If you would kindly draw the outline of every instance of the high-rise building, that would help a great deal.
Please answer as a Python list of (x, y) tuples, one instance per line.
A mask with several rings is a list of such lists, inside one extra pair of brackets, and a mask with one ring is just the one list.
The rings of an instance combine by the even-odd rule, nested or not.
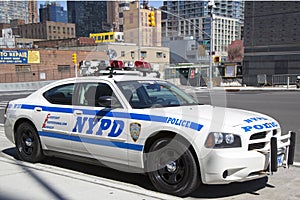
[(0, 1), (0, 8), (1, 6), (0, 13), (0, 23), (5, 23), (9, 24), (10, 22), (10, 20), (16, 19), (20, 19), (25, 20), (25, 24), (29, 22), (28, 3), (30, 2), (23, 0), (25, 1)]
[(76, 24), (76, 37), (89, 37), (90, 32), (91, 33), (96, 33), (108, 31), (111, 31), (106, 29), (107, 19), (107, 1), (67, 1), (68, 22)]
[(68, 21), (68, 17), (67, 12), (59, 3), (53, 2), (46, 2), (43, 6), (41, 3), (39, 10), (40, 18), (40, 22), (44, 22), (48, 21), (59, 22), (67, 23)]
[[(135, 1), (130, 3), (130, 10), (124, 10), (124, 25), (123, 23), (124, 29), (124, 39), (126, 43), (134, 43), (141, 46), (161, 46), (161, 11), (157, 10), (153, 11), (145, 7), (139, 7), (139, 1)], [(149, 22), (149, 14), (152, 13), (153, 15), (154, 24), (152, 26)]]
[[(266, 75), (266, 83), (281, 84), (287, 84), (287, 77), (290, 77), (291, 83), (296, 80), (296, 75), (300, 73), (300, 9), (300, 1), (245, 1), (245, 13), (244, 44), (245, 48), (244, 61), (244, 82), (248, 85), (258, 85), (258, 80), (257, 75)], [(285, 82), (272, 82), (278, 79)], [(278, 76), (273, 79), (271, 78), (275, 75)]]
[(35, 0), (28, 0), (28, 16), (29, 18), (28, 23), (37, 23), (38, 21), (38, 16), (37, 1)]
[(224, 0), (220, 1), (214, 1), (215, 5), (213, 10), (214, 18), (213, 23), (211, 23), (211, 15), (208, 6), (208, 1), (178, 1), (164, 1), (164, 7), (167, 8), (167, 12), (166, 19), (163, 20), (162, 27), (162, 34), (164, 39), (168, 40), (177, 38), (192, 37), (205, 45), (208, 50), (210, 47), (210, 36), (212, 39), (213, 47), (212, 51), (216, 51), (217, 54), (227, 56), (226, 47), (234, 40), (242, 38), (242, 30), (244, 14), (244, 1), (228, 1)]

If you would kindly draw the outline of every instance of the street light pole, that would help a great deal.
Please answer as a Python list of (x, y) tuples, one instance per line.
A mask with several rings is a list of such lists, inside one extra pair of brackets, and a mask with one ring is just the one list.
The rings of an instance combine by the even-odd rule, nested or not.
[(213, 74), (212, 72), (213, 68), (212, 64), (212, 60), (213, 46), (214, 48), (213, 41), (213, 15), (214, 17), (213, 10), (215, 6), (214, 1), (215, 0), (210, 0), (208, 3), (208, 8), (210, 12), (210, 19), (211, 17), (210, 24), (210, 38), (209, 36), (210, 40), (210, 47), (209, 64), (209, 83), (208, 87), (211, 88), (213, 88), (213, 82), (212, 78)]
[(140, 0), (138, 0), (138, 59), (139, 61), (141, 56), (140, 55), (140, 47), (141, 49), (140, 44)]

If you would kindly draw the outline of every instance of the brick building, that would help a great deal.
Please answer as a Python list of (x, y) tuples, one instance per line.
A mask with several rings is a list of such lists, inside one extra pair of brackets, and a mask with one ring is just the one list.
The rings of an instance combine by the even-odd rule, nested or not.
[[(37, 49), (39, 57), (39, 63), (31, 63), (9, 64), (0, 64), (0, 72), (1, 70), (0, 78), (0, 82), (26, 82), (35, 81), (52, 80), (56, 80), (75, 76), (74, 64), (72, 62), (72, 54), (75, 53), (77, 54), (77, 61), (84, 60), (103, 59), (107, 60), (107, 54), (104, 52), (76, 50), (55, 50)], [(18, 50), (16, 49), (4, 49), (1, 51), (10, 50)]]
[(26, 38), (45, 39), (47, 40), (58, 39), (75, 38), (75, 32), (76, 32), (75, 28), (75, 24), (71, 23), (54, 22), (50, 21), (47, 21), (43, 23), (26, 24), (18, 26), (20, 31), (20, 36)]

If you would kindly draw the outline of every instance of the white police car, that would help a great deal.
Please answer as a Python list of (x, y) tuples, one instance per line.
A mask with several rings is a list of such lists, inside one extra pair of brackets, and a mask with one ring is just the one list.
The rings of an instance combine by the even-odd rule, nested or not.
[(62, 156), (86, 162), (99, 162), (104, 163), (111, 167), (135, 172), (141, 171), (148, 175), (151, 181), (158, 191), (180, 196), (187, 195), (196, 189), (200, 183), (209, 184), (219, 184), (252, 179), (267, 175), (269, 172), (276, 171), (278, 166), (293, 164), (295, 134), (290, 132), (282, 137), (279, 123), (268, 116), (253, 112), (241, 110), (216, 107), (208, 105), (200, 105), (191, 97), (175, 86), (160, 79), (131, 76), (117, 76), (84, 77), (61, 80), (48, 85), (25, 98), (9, 102), (5, 114), (5, 133), (8, 139), (16, 145), (18, 157), (22, 160), (32, 162), (38, 162), (42, 160), (44, 155), (53, 156)]

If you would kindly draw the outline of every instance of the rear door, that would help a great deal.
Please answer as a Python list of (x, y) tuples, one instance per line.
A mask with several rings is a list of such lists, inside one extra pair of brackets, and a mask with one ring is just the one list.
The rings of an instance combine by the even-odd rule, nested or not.
[(42, 141), (48, 149), (63, 152), (69, 153), (71, 151), (70, 132), (69, 127), (72, 119), (73, 111), (72, 101), (74, 90), (74, 82), (54, 87), (43, 93), (44, 98), (49, 102), (49, 104), (40, 106), (36, 106), (34, 109), (33, 118), (38, 121), (37, 128)]

